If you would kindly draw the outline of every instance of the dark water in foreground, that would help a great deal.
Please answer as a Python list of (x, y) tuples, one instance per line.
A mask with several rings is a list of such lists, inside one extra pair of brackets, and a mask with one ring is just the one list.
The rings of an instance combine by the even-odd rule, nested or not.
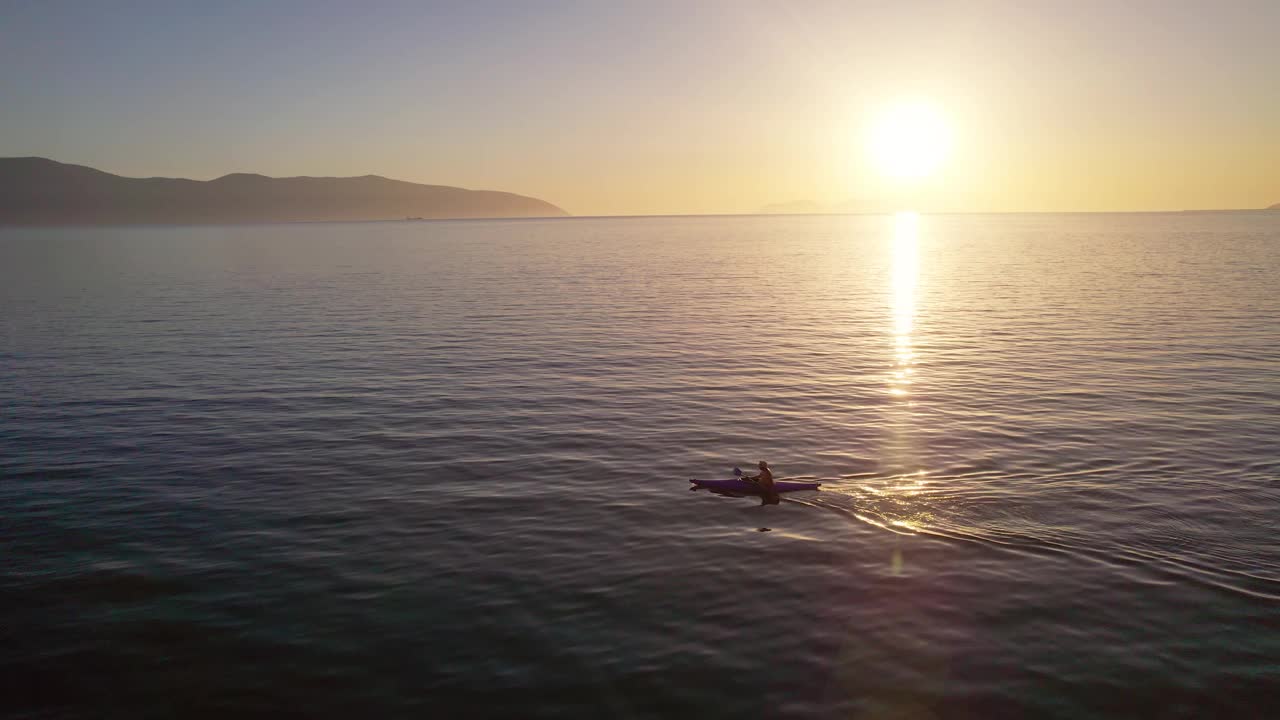
[[(303, 225), (269, 227), (0, 231), (0, 611), (1, 714), (22, 717), (369, 716), (926, 718), (1275, 716), (1280, 674), (1280, 214), (635, 219)], [(825, 489), (770, 506), (688, 490), (687, 477), (721, 477), (764, 456), (786, 477), (823, 479)]]

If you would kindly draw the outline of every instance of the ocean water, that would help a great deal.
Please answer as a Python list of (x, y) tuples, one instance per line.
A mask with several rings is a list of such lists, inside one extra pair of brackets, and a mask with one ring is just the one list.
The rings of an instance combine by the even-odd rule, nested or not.
[[(1274, 717), (1280, 690), (1280, 214), (1210, 214), (636, 218), (0, 231), (0, 643), (1, 711), (9, 717), (410, 717), (705, 718)], [(778, 477), (822, 480), (822, 490), (788, 495), (777, 505), (689, 490), (688, 477), (722, 477), (767, 458)]]

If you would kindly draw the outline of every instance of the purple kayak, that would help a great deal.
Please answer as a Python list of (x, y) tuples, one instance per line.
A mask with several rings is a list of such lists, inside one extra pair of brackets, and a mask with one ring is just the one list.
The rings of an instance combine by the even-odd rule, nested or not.
[[(700, 488), (754, 494), (761, 494), (761, 488), (757, 483), (737, 478), (722, 480), (706, 480), (690, 479), (695, 489)], [(781, 493), (804, 490), (816, 490), (821, 486), (820, 482), (775, 481), (774, 485), (776, 493)]]

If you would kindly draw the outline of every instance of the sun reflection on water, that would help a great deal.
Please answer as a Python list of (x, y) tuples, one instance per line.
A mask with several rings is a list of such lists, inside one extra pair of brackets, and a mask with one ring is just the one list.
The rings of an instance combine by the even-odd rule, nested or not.
[(900, 396), (908, 395), (914, 369), (914, 356), (912, 338), (915, 310), (915, 292), (918, 262), (919, 214), (912, 212), (900, 212), (893, 217), (892, 260), (892, 301), (894, 362), (889, 381), (889, 393)]

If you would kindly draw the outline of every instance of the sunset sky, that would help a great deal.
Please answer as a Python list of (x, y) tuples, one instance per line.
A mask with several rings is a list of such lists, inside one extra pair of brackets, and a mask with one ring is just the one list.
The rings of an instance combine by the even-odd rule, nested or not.
[[(0, 1), (0, 156), (39, 155), (126, 175), (207, 178), (240, 171), (280, 176), (377, 174), (411, 181), (513, 191), (546, 199), (576, 214), (751, 213), (766, 204), (805, 200), (859, 210), (914, 208), (962, 211), (1125, 210), (1259, 207), (1280, 202), (1280, 2), (635, 2), (390, 3), (386, 2), (71, 3)], [(931, 175), (908, 183), (889, 177), (869, 159), (866, 133), (887, 108), (903, 101), (926, 102), (946, 119), (950, 150)]]

